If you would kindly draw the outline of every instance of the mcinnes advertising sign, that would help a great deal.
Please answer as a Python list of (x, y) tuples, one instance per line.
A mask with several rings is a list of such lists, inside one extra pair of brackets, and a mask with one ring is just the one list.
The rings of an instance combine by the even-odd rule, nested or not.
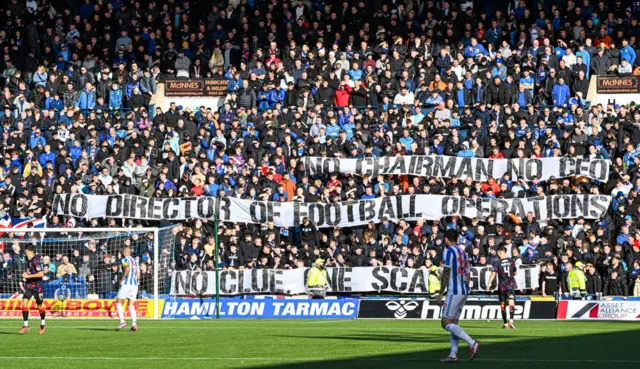
[(227, 80), (221, 79), (169, 79), (164, 82), (165, 88), (165, 96), (183, 96), (200, 97), (204, 96), (211, 97), (216, 97), (225, 96), (227, 93)]
[(640, 93), (640, 76), (636, 75), (629, 75), (625, 76), (597, 76), (597, 93), (604, 94), (617, 94)]

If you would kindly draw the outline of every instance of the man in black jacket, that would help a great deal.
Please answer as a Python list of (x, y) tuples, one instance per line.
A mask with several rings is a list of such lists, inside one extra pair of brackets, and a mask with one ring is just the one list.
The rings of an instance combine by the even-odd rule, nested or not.
[(295, 84), (292, 82), (288, 82), (287, 86), (287, 90), (285, 92), (285, 98), (283, 104), (284, 107), (289, 107), (296, 106), (297, 104), (299, 93), (297, 89), (295, 88)]
[(230, 268), (237, 269), (242, 263), (242, 256), (239, 251), (235, 244), (230, 244), (229, 249), (224, 252), (224, 260), (226, 265)]
[(475, 78), (476, 83), (472, 86), (472, 101), (476, 104), (481, 104), (483, 105), (487, 103), (488, 97), (487, 86), (483, 83), (481, 78)]
[(464, 87), (463, 83), (462, 81), (458, 81), (451, 95), (451, 97), (458, 106), (461, 107), (472, 105), (472, 90)]
[(300, 231), (301, 241), (303, 244), (306, 243), (313, 248), (318, 246), (319, 240), (318, 233), (317, 229), (314, 224), (312, 224), (308, 217), (305, 217), (302, 224), (300, 226)]
[(251, 254), (251, 249), (254, 247), (253, 242), (253, 234), (249, 231), (245, 231), (243, 235), (242, 239), (239, 239), (238, 244), (238, 249), (237, 249), (239, 256), (239, 261), (241, 265), (245, 264), (247, 261), (247, 255)]
[(543, 296), (556, 296), (559, 290), (560, 277), (558, 273), (555, 269), (555, 267), (552, 262), (546, 264), (546, 270), (542, 274), (542, 287), (541, 291)]
[(582, 97), (588, 96), (587, 95), (589, 87), (589, 82), (590, 81), (585, 78), (585, 73), (582, 69), (577, 73), (577, 77), (574, 80), (571, 86), (572, 89), (574, 94), (578, 92), (580, 92)]
[(499, 98), (499, 104), (501, 105), (514, 103), (513, 97), (517, 95), (519, 90), (518, 84), (514, 81), (512, 76), (508, 75), (505, 81), (501, 84), (502, 87), (499, 92), (500, 93)]
[(366, 265), (367, 261), (367, 258), (363, 255), (362, 250), (362, 248), (358, 246), (354, 249), (353, 254), (350, 258), (351, 266), (354, 267), (363, 267), (368, 265)]
[(606, 281), (604, 287), (604, 296), (619, 296), (628, 297), (628, 288), (625, 282), (624, 278), (618, 275), (618, 269), (612, 269), (609, 277)]
[(610, 60), (606, 54), (605, 56), (605, 48), (601, 46), (598, 50), (596, 54), (592, 57), (590, 66), (593, 74), (598, 75), (606, 75), (611, 65)]
[(247, 110), (251, 109), (254, 106), (256, 106), (256, 95), (253, 89), (249, 88), (249, 80), (243, 80), (243, 87), (238, 93), (238, 106), (246, 109)]
[(500, 77), (496, 77), (493, 79), (493, 83), (490, 84), (487, 89), (487, 104), (501, 104), (501, 98), (505, 93), (504, 86)]
[(367, 93), (368, 93), (366, 88), (365, 88), (360, 80), (356, 80), (355, 83), (351, 96), (351, 105), (359, 107), (365, 106), (366, 104)]
[(603, 290), (602, 278), (592, 263), (587, 263), (585, 270), (587, 279), (587, 287), (586, 285), (587, 294), (592, 295), (602, 294)]
[(335, 89), (329, 88), (329, 80), (323, 80), (322, 85), (316, 92), (314, 98), (316, 104), (320, 104), (326, 107), (332, 106), (335, 93)]
[(587, 70), (587, 65), (583, 63), (583, 59), (580, 55), (577, 58), (577, 63), (571, 67), (573, 75), (576, 79), (580, 71), (584, 72), (586, 76)]
[(552, 92), (553, 88), (558, 81), (558, 78), (557, 73), (555, 68), (550, 68), (548, 77), (545, 79), (544, 84), (544, 89), (547, 96), (552, 96)]

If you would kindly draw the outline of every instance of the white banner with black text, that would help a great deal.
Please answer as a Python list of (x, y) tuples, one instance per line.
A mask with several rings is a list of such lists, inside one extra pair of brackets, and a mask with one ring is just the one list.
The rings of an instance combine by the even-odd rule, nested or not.
[(393, 157), (361, 158), (363, 159), (347, 158), (307, 157), (303, 159), (307, 175), (328, 175), (335, 172), (374, 176), (381, 175), (412, 175), (416, 176), (448, 178), (455, 177), (462, 179), (471, 178), (475, 181), (485, 181), (491, 178), (498, 179), (509, 173), (512, 179), (518, 178), (526, 181), (530, 181), (536, 178), (540, 180), (547, 180), (553, 177), (560, 178), (579, 176), (583, 176), (602, 181), (607, 181), (609, 176), (610, 161), (602, 159), (578, 158), (542, 158), (498, 159), (469, 158), (446, 156), (399, 156)]
[[(425, 269), (415, 269), (383, 266), (381, 267), (327, 268), (328, 286), (328, 292), (344, 293), (362, 292), (428, 293), (428, 279), (429, 271)], [(293, 295), (306, 293), (306, 279), (309, 269), (280, 270), (276, 269), (252, 269), (250, 270), (225, 270), (220, 272), (220, 294), (225, 295), (252, 294), (282, 294)], [(183, 296), (215, 295), (216, 287), (216, 272), (178, 271), (172, 275), (171, 295)], [(538, 288), (538, 279), (539, 269), (538, 265), (520, 265), (516, 277), (517, 290), (521, 290)], [(470, 285), (472, 292), (479, 292), (486, 291), (493, 268), (490, 266), (470, 268), (471, 280)], [(497, 290), (497, 277), (490, 287), (491, 292)]]
[(437, 220), (450, 216), (460, 216), (485, 220), (491, 215), (497, 223), (502, 223), (511, 214), (523, 219), (530, 211), (537, 220), (579, 218), (598, 219), (604, 217), (612, 198), (605, 195), (557, 195), (526, 198), (503, 199), (489, 198), (472, 198), (438, 195), (405, 195), (331, 203), (312, 203), (257, 201), (226, 197), (151, 198), (132, 195), (103, 195), (64, 194), (53, 197), (53, 214), (85, 218), (132, 218), (142, 220), (168, 220), (205, 219), (246, 223), (264, 223), (272, 220), (279, 227), (299, 227), (306, 216), (318, 227), (351, 227), (381, 221), (386, 218), (392, 221), (425, 219)]

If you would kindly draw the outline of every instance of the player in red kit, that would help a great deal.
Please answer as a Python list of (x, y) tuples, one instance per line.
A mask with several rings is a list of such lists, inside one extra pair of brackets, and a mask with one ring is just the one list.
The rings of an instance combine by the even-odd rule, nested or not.
[(26, 271), (22, 275), (24, 283), (24, 289), (22, 309), (24, 324), (23, 328), (18, 333), (23, 334), (30, 330), (29, 323), (29, 305), (31, 298), (35, 299), (41, 318), (41, 324), (39, 334), (44, 334), (46, 326), (45, 319), (46, 312), (43, 303), (43, 293), (42, 280), (44, 274), (40, 260), (35, 254), (33, 245), (28, 245), (25, 249), (25, 254), (27, 258), (27, 264)]

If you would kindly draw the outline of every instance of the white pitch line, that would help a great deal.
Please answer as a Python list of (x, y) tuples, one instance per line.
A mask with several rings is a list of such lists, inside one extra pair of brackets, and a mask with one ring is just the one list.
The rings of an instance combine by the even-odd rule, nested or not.
[[(164, 326), (158, 325), (153, 326), (139, 325), (140, 330), (168, 329), (175, 330), (206, 330), (229, 329), (236, 329), (245, 330), (251, 328), (247, 326), (207, 325), (203, 322), (203, 325), (195, 326), (174, 326), (168, 325)], [(440, 332), (448, 334), (440, 327), (345, 327), (340, 330), (351, 331), (399, 331), (403, 332), (407, 331), (424, 332)], [(47, 330), (72, 329), (93, 329), (97, 330), (110, 331), (110, 326), (101, 325), (91, 326), (64, 326), (48, 323)], [(609, 328), (570, 328), (571, 332), (592, 332), (596, 331), (617, 332), (624, 332), (634, 330), (634, 329), (613, 330)], [(270, 326), (266, 325), (269, 329), (282, 330), (309, 330), (310, 326)], [(561, 331), (560, 329), (552, 330), (545, 328), (523, 328), (518, 331), (520, 337), (529, 332), (538, 332)], [(496, 331), (505, 332), (493, 327), (462, 327), (466, 330), (475, 331), (482, 330), (488, 332)], [(352, 322), (356, 320), (349, 320), (345, 321), (328, 321), (304, 322), (304, 324), (314, 324), (343, 323)], [(8, 325), (0, 324), (0, 329), (4, 330), (8, 329), (15, 328), (15, 324)], [(319, 326), (312, 329), (333, 330), (337, 328)], [(116, 325), (114, 323), (113, 328), (114, 333)], [(506, 333), (503, 337), (510, 337)]]
[[(351, 360), (378, 362), (388, 361), (401, 362), (411, 362), (422, 361), (417, 358), (413, 359), (409, 358), (369, 358), (365, 357), (343, 358), (330, 357), (326, 358), (318, 357), (310, 358), (300, 357), (296, 358), (260, 357), (197, 357), (193, 358), (183, 357), (93, 357), (71, 356), (0, 356), (0, 360), (79, 360), (102, 361), (224, 361), (278, 361), (282, 362), (297, 361), (309, 361), (313, 362), (317, 361), (334, 360)], [(640, 360), (628, 360), (586, 359), (526, 359), (522, 358), (516, 359), (488, 359), (476, 359), (476, 361), (489, 362), (516, 362), (520, 363), (524, 362), (545, 363), (612, 363), (616, 364), (640, 363)], [(425, 364), (430, 361), (424, 360)]]
[(304, 323), (313, 324), (324, 324), (339, 323), (343, 323), (352, 322), (356, 320), (328, 320), (326, 321), (320, 321), (310, 322), (306, 322)]
[(293, 361), (297, 360), (304, 361), (325, 360), (330, 359), (318, 358), (270, 358), (250, 357), (246, 358), (210, 357), (139, 357), (92, 357), (70, 356), (41, 356), (37, 357), (21, 356), (0, 356), (0, 361), (5, 359), (10, 360), (26, 360), (30, 359), (43, 360), (78, 360), (107, 361), (190, 361), (205, 361), (220, 360), (243, 361), (263, 361), (267, 360), (278, 361)]

